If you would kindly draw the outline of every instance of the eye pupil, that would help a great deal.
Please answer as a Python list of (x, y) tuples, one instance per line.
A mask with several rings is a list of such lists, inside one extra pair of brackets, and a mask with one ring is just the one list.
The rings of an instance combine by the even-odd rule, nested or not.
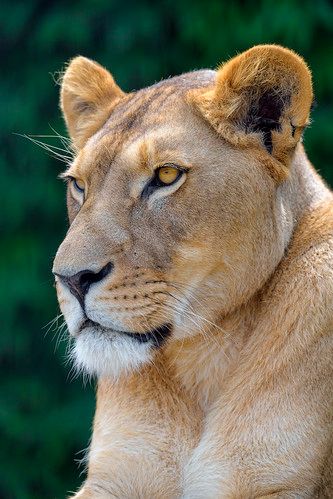
[(166, 166), (167, 167), (162, 167), (157, 170), (157, 175), (158, 179), (161, 183), (165, 185), (169, 185), (173, 183), (179, 176), (181, 172), (180, 171), (179, 169), (174, 167)]

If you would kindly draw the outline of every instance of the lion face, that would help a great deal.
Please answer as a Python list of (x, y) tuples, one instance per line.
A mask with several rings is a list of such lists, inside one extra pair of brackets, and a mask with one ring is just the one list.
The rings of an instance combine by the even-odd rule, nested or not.
[[(129, 95), (124, 95), (106, 70), (84, 58), (76, 58), (64, 74), (62, 89), (62, 108), (77, 154), (73, 163), (64, 175), (68, 181), (69, 230), (56, 255), (54, 266), (59, 303), (74, 341), (76, 364), (91, 373), (114, 376), (152, 360), (157, 349), (162, 349), (167, 342), (178, 341), (201, 333), (208, 334), (212, 325), (242, 304), (262, 286), (279, 262), (290, 238), (291, 225), (280, 185), (288, 163), (280, 160), (290, 155), (291, 136), (288, 151), (281, 152), (279, 133), (287, 133), (282, 119), (284, 110), (280, 110), (280, 130), (269, 139), (273, 142), (273, 153), (266, 146), (261, 128), (232, 132), (232, 124), (224, 119), (226, 134), (220, 133), (215, 124), (214, 91), (220, 72), (200, 71), (171, 79)], [(207, 115), (209, 98), (212, 106), (211, 116)], [(276, 138), (278, 157), (273, 156)], [(289, 112), (294, 101), (289, 97)], [(289, 135), (296, 134), (290, 126)]]

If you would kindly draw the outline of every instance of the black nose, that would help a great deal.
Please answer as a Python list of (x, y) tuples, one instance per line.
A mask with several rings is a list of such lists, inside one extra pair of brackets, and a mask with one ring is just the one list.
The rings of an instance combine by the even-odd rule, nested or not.
[(80, 271), (72, 276), (68, 276), (62, 275), (55, 273), (55, 274), (63, 283), (67, 285), (70, 291), (77, 299), (84, 309), (84, 298), (92, 284), (102, 280), (105, 277), (111, 272), (113, 268), (113, 264), (110, 262), (102, 268), (99, 272), (94, 272), (88, 269)]

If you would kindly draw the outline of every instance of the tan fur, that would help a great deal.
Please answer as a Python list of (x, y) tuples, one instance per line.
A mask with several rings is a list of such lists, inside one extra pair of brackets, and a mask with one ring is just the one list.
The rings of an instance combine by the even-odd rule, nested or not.
[(61, 108), (65, 117), (67, 126), (74, 146), (79, 150), (87, 139), (95, 133), (103, 124), (109, 116), (113, 108), (119, 100), (124, 94), (121, 90), (115, 83), (110, 73), (96, 63), (84, 57), (77, 57), (71, 62), (66, 71), (62, 80), (61, 93)]
[[(58, 277), (57, 288), (59, 302), (76, 345), (77, 362), (91, 373), (99, 374), (94, 430), (88, 457), (88, 476), (76, 498), (181, 498), (185, 499), (318, 498), (333, 497), (332, 449), (333, 257), (333, 196), (307, 160), (300, 138), (308, 122), (312, 96), (311, 75), (304, 61), (292, 51), (274, 45), (254, 47), (221, 66), (217, 72), (200, 71), (183, 75), (131, 94), (124, 95), (106, 70), (84, 58), (73, 59), (63, 78), (62, 110), (78, 153), (67, 174), (86, 183), (84, 200), (68, 186), (69, 231), (55, 258), (54, 271), (66, 277), (86, 269), (97, 272), (112, 260), (113, 272), (91, 286), (85, 298), (85, 314), (97, 325), (84, 328), (85, 316), (79, 303)], [(140, 195), (158, 167), (171, 163), (187, 169), (177, 185), (155, 189), (148, 197)], [(171, 335), (157, 349), (131, 339), (121, 331), (143, 334), (167, 323), (172, 325)]]
[[(304, 62), (298, 55), (291, 51), (282, 47), (271, 45), (264, 45), (254, 47), (222, 65), (218, 72), (216, 85), (210, 90), (195, 90), (191, 93), (190, 97), (220, 134), (229, 141), (240, 147), (258, 143), (258, 135), (239, 130), (241, 124), (245, 119), (251, 107), (255, 106), (262, 95), (267, 92), (272, 92), (281, 102), (285, 102), (285, 108), (283, 118), (280, 123), (282, 130), (274, 133), (274, 142), (273, 155), (282, 165), (277, 169), (276, 162), (270, 161), (269, 166), (274, 177), (278, 179), (284, 179), (287, 173), (287, 169), (281, 166), (288, 166), (293, 152), (304, 128), (309, 123), (309, 111), (313, 98), (311, 79), (311, 74)], [(290, 123), (297, 128), (293, 137), (290, 133)]]

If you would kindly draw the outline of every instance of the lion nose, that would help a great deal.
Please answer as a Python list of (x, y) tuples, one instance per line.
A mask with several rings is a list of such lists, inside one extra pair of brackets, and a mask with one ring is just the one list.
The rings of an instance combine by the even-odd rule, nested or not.
[(80, 271), (73, 275), (69, 276), (54, 273), (69, 289), (71, 293), (75, 296), (84, 309), (84, 299), (89, 289), (92, 284), (100, 281), (106, 277), (113, 269), (113, 264), (109, 261), (99, 272), (95, 272), (87, 269)]

